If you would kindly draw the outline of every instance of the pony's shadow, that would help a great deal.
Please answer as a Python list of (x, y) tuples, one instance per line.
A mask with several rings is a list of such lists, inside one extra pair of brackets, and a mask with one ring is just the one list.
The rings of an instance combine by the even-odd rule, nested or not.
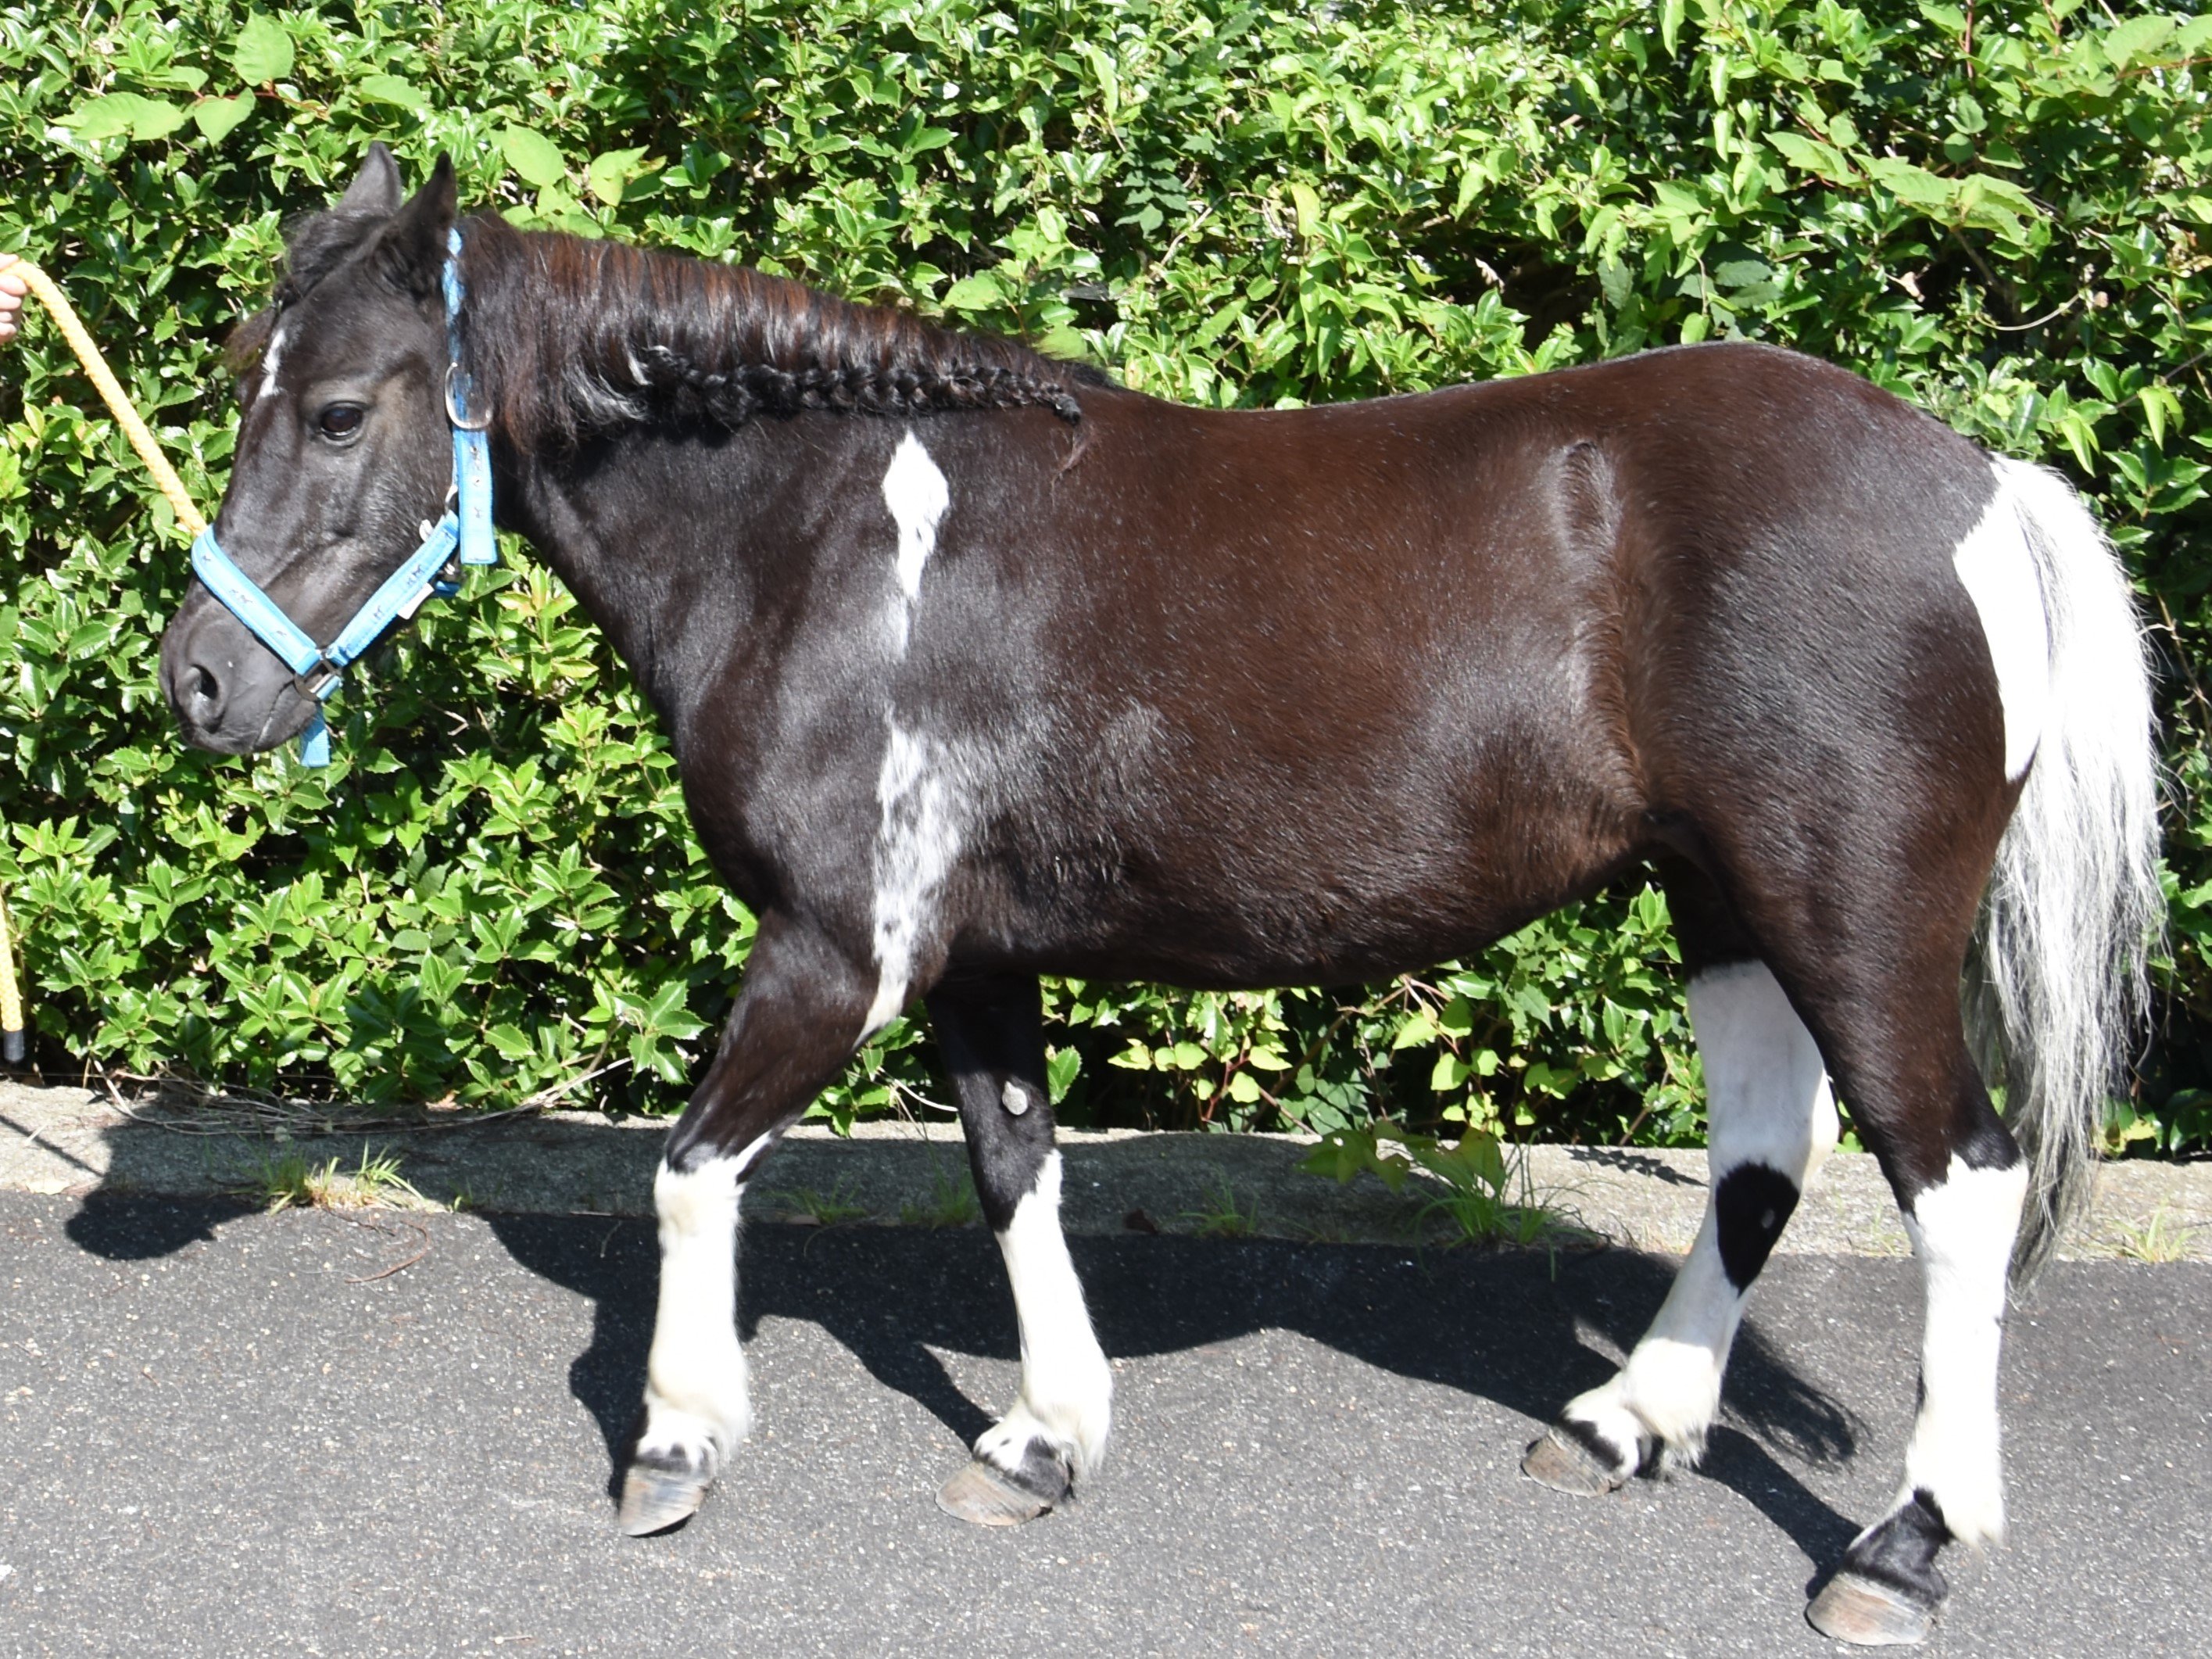
[[(1421, 1257), (1381, 1247), (1155, 1237), (1070, 1239), (1102, 1343), (1111, 1355), (1133, 1358), (1181, 1351), (1270, 1328), (1291, 1330), (1398, 1376), (1455, 1387), (1542, 1422), (1574, 1395), (1604, 1380), (1659, 1307), (1674, 1273), (1673, 1261), (1620, 1249), (1571, 1255), (1456, 1252)], [(933, 1350), (1016, 1358), (1014, 1315), (999, 1254), (987, 1234), (750, 1224), (746, 1231), (740, 1324), (748, 1338), (764, 1317), (811, 1321), (847, 1347), (879, 1382), (913, 1399), (946, 1425), (955, 1449), (970, 1443), (993, 1419), (958, 1386)], [(1839, 1464), (1855, 1454), (1862, 1428), (1846, 1408), (1782, 1360), (1750, 1322), (1734, 1347), (1723, 1409), (1701, 1468), (1755, 1506), (1817, 1565), (1834, 1560), (1857, 1528), (1808, 1487), (1790, 1466)], [(592, 1301), (592, 1340), (570, 1366), (571, 1393), (594, 1417), (607, 1446), (613, 1492), (637, 1431), (656, 1288), (657, 1245), (650, 1223), (492, 1215), (489, 1224), (519, 1264)]]

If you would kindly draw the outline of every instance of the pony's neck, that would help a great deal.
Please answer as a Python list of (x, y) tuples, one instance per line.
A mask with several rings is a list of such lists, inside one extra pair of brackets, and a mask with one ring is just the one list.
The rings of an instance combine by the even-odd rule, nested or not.
[(752, 640), (766, 563), (803, 568), (812, 551), (804, 544), (767, 548), (755, 529), (760, 522), (787, 520), (785, 503), (801, 483), (795, 422), (781, 422), (715, 442), (650, 428), (632, 429), (592, 441), (569, 457), (531, 459), (495, 442), (497, 519), (528, 539), (605, 635), (678, 743), (698, 693)]

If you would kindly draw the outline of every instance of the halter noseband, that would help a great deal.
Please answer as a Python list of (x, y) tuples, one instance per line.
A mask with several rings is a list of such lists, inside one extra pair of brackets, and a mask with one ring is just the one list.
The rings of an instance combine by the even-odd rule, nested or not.
[(328, 731), (319, 705), (337, 688), (344, 671), (396, 620), (410, 617), (428, 596), (448, 597), (459, 590), (459, 565), (494, 565), (498, 560), (490, 512), (491, 491), (485, 416), (471, 417), (468, 406), (470, 380), (459, 361), (459, 323), (464, 295), (459, 264), (463, 242), (458, 227), (449, 230), (442, 279), (449, 345), (443, 402), (453, 429), (453, 471), (442, 515), (435, 524), (423, 523), (420, 546), (368, 598), (328, 645), (318, 647), (220, 547), (211, 525), (195, 539), (191, 550), (191, 568), (205, 586), (250, 631), (293, 672), (298, 689), (318, 704), (312, 722), (300, 735), (300, 757), (307, 766), (324, 766), (329, 760)]

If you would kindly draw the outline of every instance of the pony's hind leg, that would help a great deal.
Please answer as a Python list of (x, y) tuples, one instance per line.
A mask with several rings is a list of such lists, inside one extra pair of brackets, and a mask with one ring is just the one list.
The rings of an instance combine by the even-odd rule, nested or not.
[(1585, 1496), (1608, 1492), (1663, 1462), (1694, 1464), (1718, 1408), (1723, 1373), (1749, 1291), (1812, 1176), (1837, 1139), (1837, 1116), (1820, 1051), (1771, 970), (1760, 961), (1711, 882), (1692, 871), (1669, 869), (1667, 883), (1689, 980), (1687, 1003), (1708, 1091), (1710, 1195), (1698, 1237), (1650, 1328), (1615, 1376), (1573, 1400), (1524, 1457), (1524, 1472), (1554, 1489)]
[(1870, 1030), (1917, 1033), (1894, 1046), (1847, 1035), (1837, 1050), (1838, 1071), (1863, 1134), (1877, 1154), (1897, 1195), (1923, 1279), (1925, 1305), (1917, 1413), (1905, 1453), (1904, 1479), (1888, 1514), (1858, 1535), (1807, 1613), (1824, 1634), (1866, 1645), (1916, 1642), (1926, 1635), (1948, 1590), (1936, 1558), (1952, 1541), (1978, 1549), (2001, 1541), (2004, 1527), (1997, 1394), (1998, 1360), (2008, 1303), (2008, 1273), (2030, 1173), (2014, 1140), (1996, 1113), (1968, 1057), (1954, 1002), (1899, 999), (1893, 1021), (1873, 1020)]
[(928, 994), (927, 1006), (956, 1090), (981, 1209), (1000, 1246), (1015, 1300), (1022, 1358), (1020, 1391), (1015, 1405), (975, 1442), (974, 1460), (942, 1489), (939, 1504), (954, 1516), (983, 1525), (1012, 1525), (1064, 1504), (1103, 1455), (1109, 1424), (1111, 1372), (1093, 1332), (1060, 1223), (1060, 1166), (1047, 1091), (1037, 982), (1032, 975), (1010, 975), (984, 979), (950, 979)]
[(1985, 1091), (1967, 1048), (1958, 988), (1991, 834), (1962, 809), (1957, 820), (1921, 825), (1927, 852), (1912, 860), (1859, 860), (1860, 836), (1838, 829), (1834, 858), (1813, 878), (1745, 857), (1743, 844), (1779, 845), (1782, 836), (1747, 825), (1732, 861), (1740, 885), (1730, 891), (1822, 1057), (1895, 1194), (1923, 1270), (1926, 1304), (1918, 1407), (1900, 1489), (1888, 1513), (1849, 1546), (1837, 1571), (1807, 1610), (1816, 1628), (1839, 1639), (1875, 1645), (1918, 1641), (1931, 1626), (1947, 1591), (1936, 1559), (1948, 1543), (1991, 1544), (2003, 1529), (1996, 1381), (2008, 1267), (2028, 1177), (2025, 1161)]

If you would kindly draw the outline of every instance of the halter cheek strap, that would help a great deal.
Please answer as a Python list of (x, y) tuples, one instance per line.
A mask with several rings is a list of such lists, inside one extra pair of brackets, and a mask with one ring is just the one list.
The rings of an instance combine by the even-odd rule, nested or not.
[[(487, 439), (488, 416), (471, 416), (471, 381), (460, 362), (459, 322), (465, 295), (459, 264), (463, 242), (457, 227), (450, 231), (442, 277), (449, 351), (443, 398), (453, 432), (453, 479), (443, 514), (434, 525), (425, 522), (419, 546), (369, 597), (329, 644), (319, 646), (222, 550), (211, 525), (193, 541), (191, 567), (203, 584), (250, 631), (292, 671), (300, 690), (319, 704), (337, 690), (344, 671), (394, 622), (410, 617), (432, 593), (445, 598), (458, 591), (459, 573), (453, 565), (492, 565), (498, 561), (491, 517), (491, 486)], [(311, 767), (328, 763), (328, 729), (319, 708), (300, 738), (301, 760)]]

